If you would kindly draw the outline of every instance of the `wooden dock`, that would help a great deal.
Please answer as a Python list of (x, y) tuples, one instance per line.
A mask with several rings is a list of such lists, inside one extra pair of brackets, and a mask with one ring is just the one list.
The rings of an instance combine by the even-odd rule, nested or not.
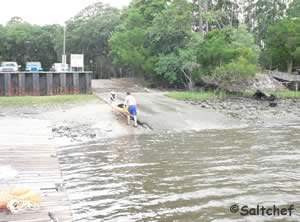
[(288, 82), (300, 82), (300, 75), (292, 74), (276, 71), (270, 71), (269, 73), (272, 77), (281, 81)]
[(35, 191), (41, 192), (42, 198), (41, 208), (37, 211), (27, 211), (23, 213), (13, 215), (6, 211), (0, 213), (0, 222), (49, 222), (54, 221), (49, 216), (50, 212), (58, 222), (72, 222), (72, 217), (70, 207), (70, 203), (66, 194), (63, 188), (63, 181), (58, 160), (56, 154), (56, 150), (55, 146), (50, 144), (49, 139), (49, 129), (46, 122), (38, 122), (28, 125), (28, 120), (20, 118), (18, 126), (14, 125), (15, 120), (0, 119), (0, 124), (6, 124), (5, 127), (0, 127), (0, 167), (7, 166), (17, 171), (17, 175), (13, 178), (4, 179), (4, 182), (0, 180), (0, 190), (4, 190), (16, 186), (26, 186), (30, 187)]

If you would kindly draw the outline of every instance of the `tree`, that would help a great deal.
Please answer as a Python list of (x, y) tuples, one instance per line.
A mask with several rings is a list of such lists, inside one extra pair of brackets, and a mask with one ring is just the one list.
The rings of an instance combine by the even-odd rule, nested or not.
[(167, 5), (167, 0), (155, 0), (151, 1), (141, 0), (134, 0), (129, 7), (124, 13), (122, 19), (122, 23), (113, 34), (110, 43), (115, 63), (119, 64), (128, 68), (136, 75), (143, 75), (147, 78), (153, 78), (153, 76), (155, 65), (158, 59), (158, 54), (153, 53), (153, 49), (154, 49), (151, 35), (150, 30), (154, 21), (161, 13)]
[(4, 41), (4, 52), (2, 58), (4, 60), (11, 60), (16, 61), (24, 67), (26, 62), (33, 61), (41, 61), (45, 69), (48, 69), (57, 59), (55, 51), (54, 51), (50, 33), (44, 30), (40, 27), (35, 25), (31, 25), (18, 18), (18, 19), (13, 18), (10, 22), (8, 22), (3, 33), (5, 34)]
[(193, 27), (195, 31), (199, 32), (203, 38), (204, 33), (208, 33), (211, 30), (217, 28), (221, 29), (227, 26), (236, 27), (238, 26), (240, 22), (239, 19), (240, 7), (237, 0), (193, 0), (193, 16), (194, 18)]
[(254, 33), (256, 38), (256, 43), (262, 47), (262, 41), (266, 39), (266, 34), (269, 26), (280, 20), (284, 17), (287, 7), (288, 0), (245, 0), (243, 6), (244, 4), (244, 14), (245, 22), (247, 25), (249, 31)]
[(287, 70), (290, 74), (295, 64), (300, 65), (300, 19), (298, 18), (292, 19), (286, 18), (273, 25), (269, 28), (267, 37), (266, 42), (266, 50), (265, 55), (271, 58), (271, 68), (277, 68), (281, 70)]
[(155, 17), (151, 26), (148, 30), (148, 35), (149, 39), (147, 40), (151, 46), (153, 53), (158, 54), (162, 53), (166, 54), (174, 51), (179, 48), (183, 47), (189, 42), (192, 35), (192, 31), (191, 24), (192, 24), (191, 5), (185, 0), (175, 0), (168, 4), (164, 10), (156, 17)]
[(179, 86), (184, 85), (185, 88), (192, 90), (194, 87), (196, 81), (199, 80), (201, 72), (200, 71), (200, 64), (197, 63), (197, 48), (203, 40), (199, 36), (194, 34), (189, 43), (183, 48), (178, 49), (174, 52), (167, 54), (162, 54), (159, 56), (159, 60), (155, 69), (156, 73), (170, 84)]
[[(105, 73), (106, 77), (108, 77), (112, 74), (116, 75), (117, 70), (112, 63), (109, 45), (109, 41), (115, 29), (120, 23), (120, 11), (117, 9), (104, 4), (100, 2), (98, 2), (87, 7), (80, 12), (73, 18), (67, 21), (67, 51), (74, 53), (81, 53), (85, 55), (85, 66), (93, 68), (90, 66), (94, 63), (94, 70), (98, 75), (98, 77), (103, 77)], [(106, 63), (105, 64), (100, 61), (105, 59)]]
[(229, 28), (221, 30), (215, 30), (208, 33), (205, 37), (204, 42), (200, 46), (197, 53), (197, 60), (200, 65), (201, 63), (201, 69), (204, 74), (228, 79), (235, 79), (241, 77), (247, 77), (254, 75), (256, 70), (257, 62), (259, 51), (257, 46), (255, 46), (254, 38), (245, 28), (241, 27), (239, 29), (235, 29)]
[(287, 11), (288, 17), (293, 18), (297, 18), (295, 17), (299, 18), (300, 16), (300, 0), (293, 0), (291, 4), (289, 6), (288, 13)]

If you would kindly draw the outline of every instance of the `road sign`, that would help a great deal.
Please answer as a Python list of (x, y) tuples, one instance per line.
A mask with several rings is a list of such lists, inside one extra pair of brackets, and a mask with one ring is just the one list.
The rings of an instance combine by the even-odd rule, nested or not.
[(82, 54), (71, 54), (71, 68), (82, 68), (83, 70), (84, 66), (84, 55)]

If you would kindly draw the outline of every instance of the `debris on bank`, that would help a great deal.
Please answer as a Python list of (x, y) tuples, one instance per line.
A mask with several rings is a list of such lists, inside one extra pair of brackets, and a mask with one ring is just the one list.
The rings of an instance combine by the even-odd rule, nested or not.
[(247, 79), (232, 81), (228, 82), (224, 81), (219, 82), (210, 77), (203, 77), (202, 80), (202, 85), (205, 89), (205, 86), (211, 88), (224, 90), (229, 92), (238, 93), (242, 93), (253, 94), (258, 90), (260, 90), (264, 92), (268, 92), (281, 91), (287, 88), (280, 82), (268, 74), (264, 73), (259, 73), (252, 79)]
[(41, 195), (37, 192), (33, 191), (31, 188), (27, 187), (16, 187), (4, 191), (0, 191), (0, 209), (6, 209), (10, 211), (13, 214), (21, 213), (25, 211), (32, 210), (38, 210), (40, 206), (41, 200)]

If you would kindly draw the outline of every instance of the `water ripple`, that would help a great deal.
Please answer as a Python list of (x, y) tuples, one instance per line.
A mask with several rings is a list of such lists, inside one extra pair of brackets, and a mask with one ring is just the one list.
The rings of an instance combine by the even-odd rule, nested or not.
[(182, 134), (148, 135), (131, 136), (102, 141), (96, 144), (89, 144), (84, 146), (64, 147), (59, 152), (59, 157), (67, 190), (72, 203), (72, 209), (75, 221), (85, 222), (116, 221), (126, 222), (137, 221), (145, 222), (149, 221), (189, 221), (193, 222), (222, 221), (300, 221), (300, 215), (297, 210), (292, 217), (259, 217), (253, 216), (243, 217), (229, 212), (229, 208), (234, 202), (243, 205), (270, 205), (285, 206), (293, 203), (300, 210), (300, 149), (300, 133), (299, 124), (282, 127), (229, 130), (207, 131)]

